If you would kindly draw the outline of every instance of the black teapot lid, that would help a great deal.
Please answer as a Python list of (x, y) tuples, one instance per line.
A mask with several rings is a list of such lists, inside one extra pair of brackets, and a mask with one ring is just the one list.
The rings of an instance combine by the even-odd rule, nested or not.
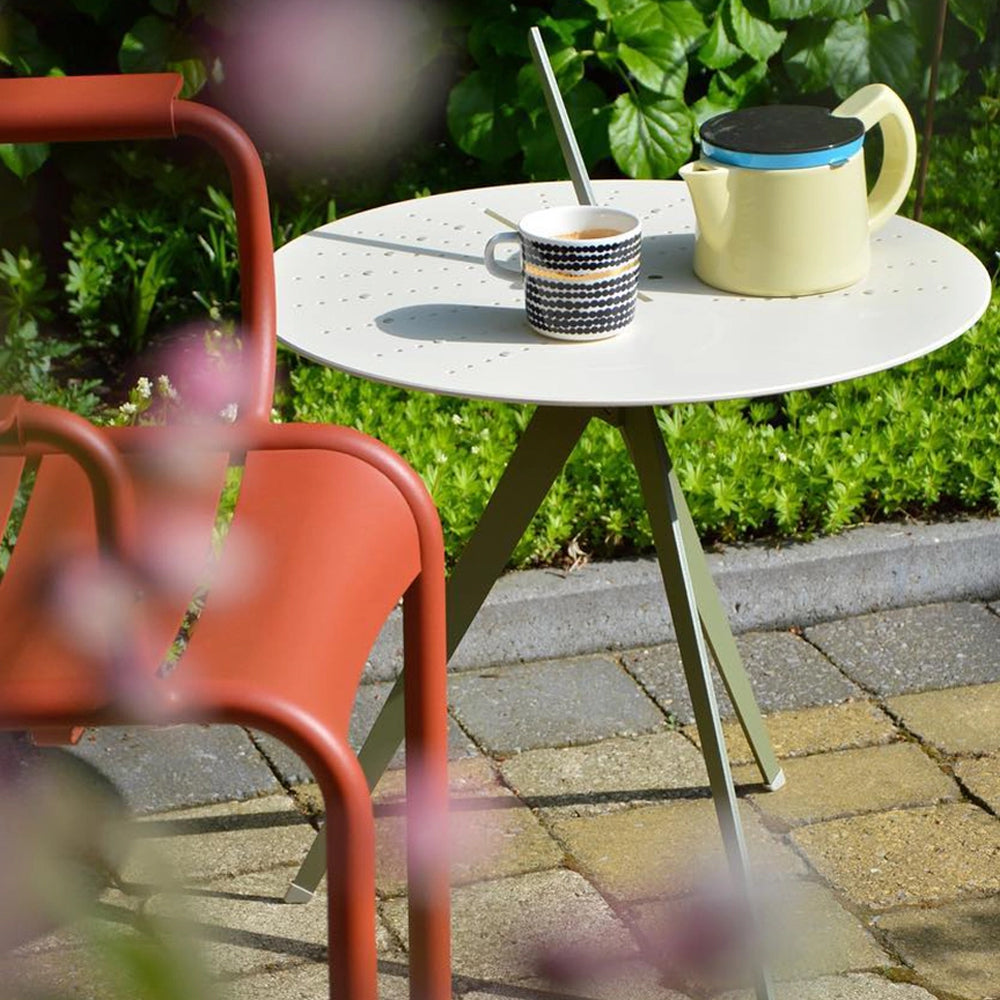
[(715, 116), (701, 125), (700, 136), (704, 155), (741, 166), (756, 166), (777, 168), (819, 165), (843, 161), (863, 145), (865, 127), (859, 118), (837, 116), (824, 108), (802, 105), (769, 105), (740, 109)]

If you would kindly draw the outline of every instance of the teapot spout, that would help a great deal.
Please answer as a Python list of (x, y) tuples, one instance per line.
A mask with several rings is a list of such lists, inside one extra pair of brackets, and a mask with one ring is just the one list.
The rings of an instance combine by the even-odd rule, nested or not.
[(708, 159), (701, 159), (681, 166), (679, 173), (687, 185), (692, 201), (701, 238), (710, 245), (719, 247), (725, 240), (726, 219), (729, 206), (730, 193), (728, 180), (730, 171), (725, 165)]

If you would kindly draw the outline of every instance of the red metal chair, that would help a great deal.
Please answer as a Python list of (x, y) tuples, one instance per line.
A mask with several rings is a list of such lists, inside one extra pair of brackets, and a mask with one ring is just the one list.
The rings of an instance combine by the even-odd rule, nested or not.
[[(372, 1000), (376, 995), (373, 817), (366, 781), (347, 741), (348, 721), (365, 659), (382, 623), (402, 596), (404, 613), (408, 794), (410, 810), (409, 880), (411, 996), (439, 1000), (450, 996), (448, 874), (444, 854), (426, 849), (446, 828), (447, 774), (443, 549), (439, 522), (426, 489), (402, 459), (376, 441), (344, 427), (269, 423), (275, 364), (274, 286), (269, 215), (263, 168), (249, 139), (232, 121), (211, 108), (177, 99), (181, 81), (174, 73), (123, 76), (0, 80), (0, 142), (201, 137), (223, 155), (233, 183), (241, 260), (243, 378), (234, 424), (99, 429), (73, 414), (13, 397), (0, 398), (0, 524), (6, 523), (24, 468), (37, 470), (28, 507), (0, 593), (0, 727), (59, 737), (80, 726), (142, 722), (202, 721), (255, 726), (275, 734), (303, 756), (322, 788), (328, 812), (330, 996), (347, 1000)], [(210, 554), (216, 509), (230, 463), (244, 467), (239, 497), (207, 598), (180, 661), (165, 677), (161, 667), (205, 570), (201, 558), (178, 559), (178, 550)], [(428, 823), (441, 827), (428, 839)]]

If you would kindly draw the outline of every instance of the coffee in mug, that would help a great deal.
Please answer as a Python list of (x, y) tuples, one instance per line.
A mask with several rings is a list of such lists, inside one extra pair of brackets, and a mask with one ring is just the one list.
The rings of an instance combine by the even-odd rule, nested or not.
[[(526, 319), (537, 332), (549, 338), (574, 341), (606, 340), (626, 330), (634, 321), (640, 260), (641, 228), (637, 217), (617, 209), (594, 206), (575, 206), (539, 210), (523, 217), (516, 231), (498, 233), (487, 242), (484, 255), (487, 269), (493, 275), (508, 280), (524, 277)], [(496, 261), (495, 248), (503, 242), (519, 242), (521, 247), (521, 269)]]
[(569, 240), (592, 240), (617, 235), (618, 231), (614, 229), (606, 228), (596, 228), (560, 234), (558, 238)]

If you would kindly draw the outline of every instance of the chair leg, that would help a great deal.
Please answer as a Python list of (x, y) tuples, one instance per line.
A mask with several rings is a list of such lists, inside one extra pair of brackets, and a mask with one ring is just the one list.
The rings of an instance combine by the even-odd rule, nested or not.
[(451, 997), (450, 934), (448, 733), (446, 655), (443, 623), (445, 610), (443, 579), (439, 580), (424, 572), (413, 584), (404, 597), (404, 665), (405, 691), (408, 907), (411, 1000), (447, 1000)]
[(206, 682), (193, 672), (172, 683), (170, 710), (161, 721), (195, 720), (262, 728), (299, 753), (315, 777), (323, 795), (326, 814), (324, 838), (331, 863), (328, 880), (328, 951), (330, 1000), (378, 1000), (376, 929), (375, 830), (371, 797), (361, 767), (346, 739), (335, 734), (322, 714), (315, 714), (292, 697), (286, 697), (272, 685), (255, 685), (235, 676)]
[(378, 1000), (376, 942), (374, 821), (367, 787), (356, 764), (351, 774), (344, 774), (339, 760), (330, 767), (330, 756), (319, 749), (322, 767), (316, 770), (316, 776), (324, 795), (326, 814), (324, 837), (328, 856), (333, 862), (328, 880), (328, 953), (331, 1000)]
[(40, 747), (75, 745), (83, 735), (85, 728), (81, 726), (65, 727), (54, 726), (50, 727), (37, 727), (29, 732), (34, 745)]

